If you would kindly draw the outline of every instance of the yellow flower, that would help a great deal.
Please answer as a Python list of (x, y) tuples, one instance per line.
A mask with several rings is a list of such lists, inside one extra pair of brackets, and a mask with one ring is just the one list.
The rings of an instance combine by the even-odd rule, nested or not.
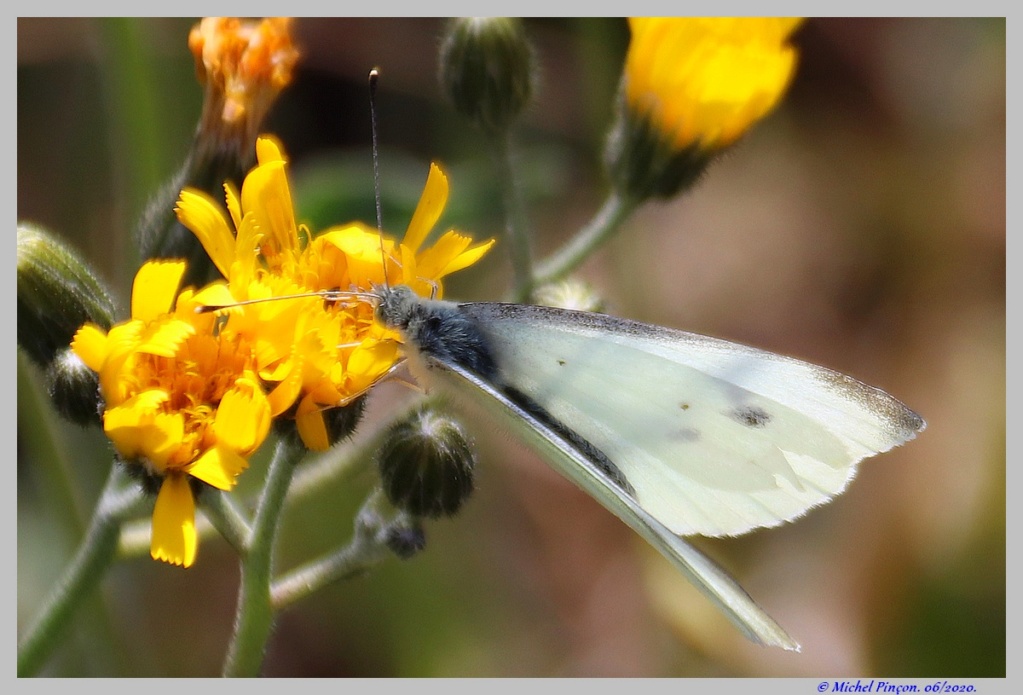
[(632, 37), (625, 65), (625, 95), (630, 109), (649, 118), (677, 151), (694, 144), (705, 150), (727, 147), (776, 105), (790, 82), (796, 63), (796, 50), (786, 42), (801, 20), (794, 18), (752, 17), (725, 17), (721, 18), (629, 18)]
[(308, 448), (322, 450), (330, 446), (323, 410), (350, 404), (390, 371), (399, 358), (397, 334), (375, 323), (372, 303), (356, 298), (334, 300), (311, 292), (371, 292), (375, 286), (406, 284), (425, 297), (443, 294), (442, 277), (475, 263), (494, 242), (473, 246), (470, 238), (449, 229), (432, 247), (423, 248), (424, 240), (442, 213), (448, 194), (447, 179), (436, 165), (432, 166), (426, 187), (402, 243), (397, 245), (359, 222), (330, 228), (314, 238), (306, 226), (297, 224), (286, 172), (286, 159), (277, 141), (265, 136), (257, 140), (257, 165), (245, 178), (240, 192), (225, 184), (227, 213), (208, 196), (191, 188), (182, 191), (176, 211), (181, 222), (194, 232), (227, 281), (201, 291), (196, 300), (209, 305), (228, 305), (259, 299), (280, 298), (231, 308), (229, 323), (254, 341), (258, 375), (271, 387), (269, 398), (274, 416), (293, 411), (300, 436)]
[(84, 324), (73, 337), (72, 350), (98, 375), (105, 404), (104, 430), (124, 460), (145, 466), (148, 473), (162, 479), (153, 515), (151, 555), (156, 559), (187, 567), (194, 562), (197, 546), (194, 518), (195, 506), (189, 476), (222, 490), (230, 490), (268, 433), (271, 419), (269, 405), (253, 367), (253, 350), (245, 336), (217, 324), (216, 316), (195, 313), (196, 303), (191, 289), (175, 298), (186, 264), (180, 261), (150, 261), (140, 268), (133, 283), (131, 318), (106, 332), (94, 324)]
[(642, 197), (650, 195), (672, 195), (695, 178), (713, 155), (732, 144), (779, 102), (795, 72), (797, 53), (787, 41), (802, 21), (798, 18), (752, 17), (709, 17), (701, 18), (630, 18), (631, 39), (623, 71), (619, 120), (607, 155), (616, 180), (627, 190)]
[(290, 36), (291, 18), (267, 18), (260, 21), (221, 17), (205, 17), (190, 31), (189, 47), (195, 57), (197, 74), (206, 91), (203, 118), (204, 125), (214, 130), (218, 121), (228, 126), (243, 125), (254, 136), (260, 122), (279, 92), (290, 83), (294, 66), (299, 56)]

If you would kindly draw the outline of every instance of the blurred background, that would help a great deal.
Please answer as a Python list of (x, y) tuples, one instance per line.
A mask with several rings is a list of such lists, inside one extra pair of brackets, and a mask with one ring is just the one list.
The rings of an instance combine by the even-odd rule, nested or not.
[[(905, 447), (865, 462), (846, 494), (792, 524), (727, 540), (698, 540), (804, 648), (799, 655), (751, 645), (660, 556), (620, 522), (509, 439), (465, 423), (480, 448), (477, 491), (459, 516), (427, 524), (427, 549), (409, 561), (388, 560), (369, 575), (331, 586), (281, 614), (264, 663), (267, 676), (699, 676), (1004, 677), (1006, 673), (1005, 301), (1006, 259), (1006, 61), (1004, 19), (811, 19), (796, 34), (801, 67), (784, 102), (686, 194), (670, 202), (646, 204), (578, 273), (603, 295), (611, 313), (746, 343), (837, 369), (890, 392), (926, 417), (928, 429)], [(195, 19), (20, 19), (18, 23), (17, 117), (18, 219), (43, 225), (76, 247), (126, 306), (138, 259), (130, 234), (149, 197), (182, 164), (198, 120), (202, 94), (186, 39)], [(382, 68), (378, 99), (384, 228), (402, 233), (433, 159), (446, 168), (453, 193), (441, 223), (486, 239), (501, 232), (500, 190), (481, 135), (456, 113), (437, 85), (437, 53), (445, 25), (441, 19), (298, 19), (293, 28), (301, 56), (293, 84), (283, 92), (263, 127), (285, 143), (298, 211), (313, 229), (357, 219), (374, 223), (367, 71)], [(42, 673), (55, 676), (213, 676), (219, 674), (231, 630), (238, 584), (238, 560), (222, 538), (208, 537), (189, 571), (136, 556), (116, 563)], [(588, 221), (608, 192), (600, 157), (629, 34), (624, 19), (526, 20), (539, 64), (539, 90), (513, 136), (538, 257), (550, 253)], [(19, 355), (17, 529), (18, 630), (21, 635), (71, 558), (109, 470), (111, 449), (101, 432), (65, 426), (48, 410), (37, 370)], [(291, 567), (346, 542), (371, 475), (329, 482), (287, 509), (279, 542), (279, 570)], [(509, 263), (499, 249), (447, 285), (450, 299), (497, 299), (509, 285)], [(408, 395), (389, 385), (373, 394), (368, 423)], [(259, 456), (241, 480), (241, 495), (257, 492), (264, 465)]]

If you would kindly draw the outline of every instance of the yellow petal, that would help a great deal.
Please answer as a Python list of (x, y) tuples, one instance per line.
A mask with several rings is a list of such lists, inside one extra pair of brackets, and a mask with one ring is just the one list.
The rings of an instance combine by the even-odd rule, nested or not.
[(284, 160), (276, 160), (266, 163), (262, 163), (246, 176), (241, 190), (241, 208), (246, 216), (253, 215), (254, 223), (261, 232), (278, 244), (281, 249), (298, 249), (297, 229)]
[(283, 152), (283, 148), (277, 139), (269, 135), (262, 135), (257, 138), (256, 147), (257, 159), (260, 164), (264, 164), (277, 161), (286, 162)]
[(271, 420), (271, 411), (269, 402), (260, 387), (248, 379), (242, 378), (236, 380), (236, 386), (225, 393), (217, 409), (213, 425), (218, 444), (222, 444), (240, 453), (251, 453), (261, 445), (268, 433)]
[(458, 233), (453, 230), (449, 230), (437, 240), (435, 244), (417, 256), (417, 273), (423, 278), (438, 280), (451, 273), (469, 266), (481, 258), (494, 245), (495, 239), (466, 250), (473, 241), (470, 237)]
[[(302, 376), (300, 364), (290, 360), (286, 362), (287, 370), (281, 369), (275, 371), (274, 377), (284, 376), (268, 396), (272, 416), (277, 416), (289, 409), (294, 403), (301, 391), (302, 383)], [(265, 373), (262, 378), (273, 381), (277, 379), (269, 379)]]
[(229, 491), (235, 486), (237, 476), (248, 467), (248, 460), (228, 447), (217, 445), (204, 452), (197, 461), (184, 468), (188, 474), (212, 486), (222, 490)]
[(182, 452), (182, 448), (185, 444), (185, 416), (180, 412), (157, 413), (153, 416), (151, 424), (142, 430), (145, 439), (142, 445), (143, 453), (156, 468), (161, 471), (175, 463), (174, 459), (191, 455), (189, 450)]
[(380, 233), (360, 224), (352, 224), (341, 227), (332, 227), (317, 237), (315, 245), (328, 244), (336, 248), (344, 254), (348, 270), (348, 283), (355, 286), (368, 289), (374, 284), (380, 284), (385, 280), (382, 266), (383, 258), (389, 257), (393, 247), (393, 241), (385, 239), (382, 245)]
[(73, 337), (71, 344), (72, 351), (91, 369), (96, 372), (100, 372), (106, 359), (108, 350), (107, 339), (107, 333), (94, 324), (88, 323), (80, 327)]
[(399, 356), (399, 344), (392, 340), (380, 340), (369, 338), (361, 343), (352, 353), (347, 364), (347, 391), (353, 394), (357, 394), (369, 388), (389, 371), (397, 361)]
[(113, 326), (108, 333), (106, 339), (107, 361), (107, 368), (113, 362), (122, 361), (129, 355), (135, 351), (140, 340), (146, 329), (146, 323), (137, 319), (133, 319)]
[(144, 457), (161, 473), (171, 464), (185, 442), (185, 430), (184, 415), (179, 412), (166, 413), (159, 411), (168, 399), (167, 393), (157, 389), (150, 389), (130, 398), (120, 405), (106, 410), (104, 414), (104, 430), (121, 455), (127, 458)]
[(429, 175), (419, 202), (407, 229), (402, 243), (407, 246), (414, 252), (418, 251), (429, 232), (433, 228), (443, 211), (448, 197), (448, 179), (438, 165), (431, 163)]
[(461, 270), (474, 264), (484, 256), (492, 247), (497, 242), (493, 239), (468, 249), (459, 255), (444, 267), (443, 274), (446, 275)]
[(181, 280), (186, 268), (186, 262), (181, 260), (172, 261), (149, 261), (142, 265), (136, 274), (133, 284), (131, 302), (131, 317), (145, 322), (154, 320), (161, 315), (171, 311)]
[(235, 184), (229, 180), (224, 182), (225, 200), (231, 219), (234, 224), (236, 230), (240, 228), (243, 215), (241, 209), (240, 194)]
[(170, 475), (165, 478), (158, 494), (153, 513), (151, 539), (151, 555), (154, 559), (185, 567), (191, 566), (195, 560), (198, 539), (195, 527), (195, 504), (186, 475)]
[(222, 209), (204, 192), (187, 188), (182, 190), (175, 211), (180, 222), (193, 232), (222, 275), (227, 277), (235, 256), (235, 238), (228, 220)]
[(400, 259), (401, 283), (412, 287), (414, 291), (422, 296), (428, 296), (432, 298), (440, 299), (442, 294), (439, 287), (435, 286), (436, 292), (422, 291), (419, 285), (427, 284), (424, 276), (419, 273), (418, 262), (416, 254), (406, 245), (402, 243), (399, 248), (401, 257)]
[(330, 446), (328, 435), (322, 412), (310, 399), (306, 399), (298, 408), (295, 419), (297, 431), (306, 447), (313, 451), (326, 451)]
[[(261, 269), (258, 251), (265, 236), (255, 223), (253, 215), (239, 216), (237, 227), (235, 262), (231, 268), (228, 277), (234, 289), (240, 292), (257, 278), (257, 268)], [(249, 297), (239, 292), (239, 299), (245, 299)]]
[(106, 343), (106, 358), (99, 374), (100, 384), (108, 408), (120, 404), (138, 390), (137, 384), (130, 372), (136, 357), (135, 349), (146, 325), (142, 321), (131, 320), (113, 326), (107, 334)]
[(226, 282), (215, 282), (205, 287), (195, 294), (193, 299), (197, 305), (206, 306), (230, 306), (236, 303), (236, 299), (232, 294), (231, 289)]
[(135, 349), (139, 352), (156, 355), (169, 358), (175, 356), (182, 343), (189, 337), (195, 334), (195, 327), (191, 324), (179, 319), (168, 319), (151, 323), (143, 330)]
[(336, 373), (328, 374), (323, 374), (320, 379), (307, 385), (306, 390), (306, 397), (310, 399), (319, 406), (328, 407), (332, 407), (340, 403), (345, 397), (335, 384), (341, 383), (341, 371), (339, 367)]
[(118, 406), (106, 409), (104, 420), (104, 431), (118, 444), (116, 437), (120, 437), (124, 444), (123, 448), (119, 446), (119, 450), (128, 455), (128, 451), (136, 452), (139, 447), (134, 445), (131, 437), (144, 438), (145, 434), (132, 433), (131, 430), (138, 430), (151, 424), (156, 414), (169, 399), (168, 393), (160, 389), (148, 389), (131, 397)]

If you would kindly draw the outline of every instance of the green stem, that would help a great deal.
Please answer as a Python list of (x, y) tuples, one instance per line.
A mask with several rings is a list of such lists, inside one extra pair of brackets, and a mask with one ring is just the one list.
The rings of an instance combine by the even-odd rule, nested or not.
[(515, 301), (526, 301), (535, 286), (529, 242), (530, 236), (529, 225), (512, 155), (511, 139), (509, 129), (498, 132), (488, 131), (487, 137), (497, 169), (498, 184), (503, 193), (503, 199), (505, 219), (505, 236), (509, 246), (509, 253), (513, 271)]
[[(272, 604), (275, 610), (280, 610), (328, 584), (354, 576), (377, 564), (387, 556), (384, 532), (379, 531), (385, 522), (377, 510), (382, 498), (378, 491), (367, 499), (356, 518), (354, 539), (346, 547), (321, 560), (311, 562), (289, 572), (274, 583), (271, 589)], [(388, 423), (402, 420), (415, 410), (434, 402), (434, 398), (426, 397), (411, 402), (396, 410), (372, 433), (357, 435), (351, 446), (335, 448), (302, 466), (287, 495), (290, 502), (321, 488), (329, 481), (335, 483), (346, 480), (370, 466), (374, 452), (378, 451), (389, 431)]]
[(199, 501), (203, 514), (220, 534), (242, 558), (246, 554), (252, 534), (251, 524), (230, 494), (217, 490), (205, 490)]
[(323, 559), (306, 564), (288, 573), (275, 582), (271, 594), (274, 608), (280, 610), (311, 594), (329, 584), (356, 576), (379, 564), (391, 554), (386, 542), (388, 530), (394, 521), (388, 521), (380, 513), (379, 508), (383, 501), (383, 492), (378, 488), (367, 499), (355, 519), (355, 532), (351, 541), (348, 545)]
[(17, 669), (18, 677), (35, 675), (64, 634), (67, 626), (76, 609), (97, 585), (115, 556), (122, 518), (135, 511), (144, 497), (136, 487), (127, 492), (123, 487), (129, 480), (123, 466), (114, 464), (97, 507), (78, 552), (44, 605), (36, 620), (25, 632), (18, 646)]
[(267, 475), (267, 479), (257, 507), (248, 554), (242, 558), (242, 578), (234, 630), (224, 667), (224, 676), (243, 677), (258, 677), (262, 664), (266, 646), (272, 631), (273, 609), (270, 598), (270, 587), (274, 545), (284, 501), (298, 461), (305, 453), (305, 448), (292, 437), (282, 437), (278, 442)]
[(560, 280), (577, 268), (592, 252), (611, 237), (619, 228), (621, 224), (638, 206), (638, 202), (633, 199), (621, 196), (613, 191), (591, 221), (583, 228), (559, 251), (551, 258), (542, 263), (536, 274), (536, 286), (542, 285)]

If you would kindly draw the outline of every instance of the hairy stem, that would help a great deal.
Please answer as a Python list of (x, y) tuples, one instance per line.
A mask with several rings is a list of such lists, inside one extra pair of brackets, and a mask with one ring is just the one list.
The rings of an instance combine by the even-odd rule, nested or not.
[(224, 676), (245, 677), (258, 676), (262, 665), (266, 646), (272, 631), (273, 608), (269, 597), (273, 559), (273, 550), (286, 495), (298, 461), (305, 453), (304, 447), (292, 437), (282, 437), (278, 442), (269, 468), (265, 485), (257, 507), (248, 554), (242, 557), (242, 577), (234, 629), (223, 671)]
[(635, 201), (612, 192), (590, 222), (584, 227), (560, 250), (551, 258), (541, 264), (536, 274), (536, 286), (560, 280), (577, 268), (588, 256), (617, 232), (621, 224), (638, 206)]
[(124, 489), (128, 481), (123, 466), (115, 464), (112, 468), (99, 502), (78, 551), (31, 626), (26, 630), (18, 646), (17, 669), (18, 677), (35, 675), (54, 648), (64, 636), (71, 618), (78, 607), (98, 584), (115, 557), (122, 518), (138, 510), (144, 500), (138, 488)]

